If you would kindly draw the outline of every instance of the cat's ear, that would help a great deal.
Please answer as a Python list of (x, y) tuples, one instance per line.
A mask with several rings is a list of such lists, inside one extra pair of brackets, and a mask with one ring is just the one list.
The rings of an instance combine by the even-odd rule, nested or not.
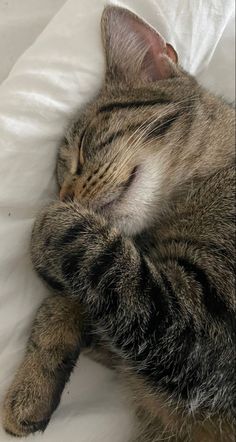
[(128, 10), (114, 6), (109, 6), (104, 9), (102, 20), (102, 31), (107, 63), (107, 76), (111, 79), (131, 84), (139, 80), (145, 82), (151, 82), (176, 76), (178, 72), (176, 65), (178, 61), (177, 53), (171, 45), (165, 42), (164, 38), (146, 23), (137, 16)]

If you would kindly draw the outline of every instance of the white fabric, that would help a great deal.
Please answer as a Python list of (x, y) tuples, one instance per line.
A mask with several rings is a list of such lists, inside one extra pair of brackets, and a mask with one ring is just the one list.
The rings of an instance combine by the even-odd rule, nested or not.
[[(54, 167), (57, 147), (64, 130), (73, 114), (96, 93), (102, 81), (104, 69), (104, 60), (100, 36), (100, 19), (105, 0), (68, 0), (27, 52), (18, 60), (9, 76), (0, 87), (0, 286), (0, 402), (23, 353), (25, 344), (30, 328), (30, 324), (36, 309), (45, 295), (46, 289), (33, 272), (29, 256), (29, 242), (32, 223), (38, 209), (55, 195)], [(214, 91), (232, 101), (234, 97), (234, 0), (125, 0), (122, 4), (132, 9), (153, 25), (176, 47), (183, 65)], [(63, 395), (62, 401), (44, 435), (29, 436), (28, 441), (61, 442), (124, 442), (128, 440), (132, 419), (114, 374), (90, 361), (82, 359)], [(36, 37), (36, 31), (32, 32), (21, 47), (30, 45)], [(0, 442), (11, 440), (0, 428)], [(46, 18), (41, 24), (41, 30), (47, 22)], [(57, 0), (58, 7), (65, 2)]]
[(35, 40), (58, 10), (64, 4), (66, 0), (40, 0), (40, 5), (38, 0), (0, 0), (0, 75), (0, 83), (4, 80), (17, 59)]

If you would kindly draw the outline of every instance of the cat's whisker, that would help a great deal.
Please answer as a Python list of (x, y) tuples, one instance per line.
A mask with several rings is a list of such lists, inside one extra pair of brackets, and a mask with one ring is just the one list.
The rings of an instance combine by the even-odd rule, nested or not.
[[(126, 161), (132, 157), (132, 154), (134, 157), (139, 147), (139, 143), (144, 136), (145, 138), (145, 133), (148, 132), (148, 128), (160, 120), (161, 122), (160, 126), (154, 127), (153, 132), (157, 130), (163, 126), (167, 123), (171, 121), (170, 119), (166, 121), (162, 122), (163, 118), (167, 115), (171, 113), (171, 109), (167, 108), (169, 109), (164, 113), (160, 113), (160, 111), (155, 112), (158, 115), (151, 115), (149, 119), (149, 123), (147, 125), (147, 121), (144, 121), (129, 137), (126, 141), (122, 148), (117, 151), (113, 158), (113, 162), (114, 161), (123, 154), (121, 153), (126, 150), (126, 146), (133, 149), (131, 153), (129, 158), (127, 158), (127, 152), (126, 155), (126, 159), (123, 161)], [(197, 100), (196, 96), (194, 95), (188, 99), (181, 100), (177, 102), (178, 106), (180, 104)], [(139, 138), (135, 138), (135, 134), (139, 134)], [(184, 113), (185, 108), (179, 109)], [(176, 111), (175, 107), (172, 108)], [(129, 143), (133, 139), (130, 145)], [(119, 119), (119, 124), (121, 121)], [(120, 166), (121, 164), (119, 160)]]

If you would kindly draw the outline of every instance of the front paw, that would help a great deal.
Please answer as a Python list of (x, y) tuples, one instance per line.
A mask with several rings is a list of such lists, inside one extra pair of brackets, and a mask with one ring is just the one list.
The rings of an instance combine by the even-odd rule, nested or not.
[(63, 291), (64, 287), (58, 270), (58, 256), (60, 252), (60, 248), (56, 245), (58, 237), (65, 228), (66, 226), (66, 215), (68, 218), (68, 211), (66, 203), (54, 202), (42, 210), (37, 217), (33, 228), (31, 240), (31, 258), (35, 269), (41, 278), (53, 289), (57, 291)]
[(36, 270), (43, 280), (54, 290), (66, 293), (71, 291), (71, 283), (76, 274), (76, 282), (78, 282), (80, 275), (80, 268), (84, 266), (85, 259), (93, 257), (101, 248), (109, 235), (109, 229), (104, 219), (92, 212), (82, 207), (76, 203), (71, 203), (55, 202), (42, 211), (37, 218), (32, 232), (31, 251), (32, 261)]

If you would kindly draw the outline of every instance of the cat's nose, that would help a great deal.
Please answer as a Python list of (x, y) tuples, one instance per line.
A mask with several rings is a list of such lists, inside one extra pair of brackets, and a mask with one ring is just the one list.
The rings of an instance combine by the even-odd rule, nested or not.
[(64, 202), (70, 200), (72, 200), (74, 196), (74, 191), (72, 187), (67, 185), (62, 185), (59, 195), (60, 200)]

